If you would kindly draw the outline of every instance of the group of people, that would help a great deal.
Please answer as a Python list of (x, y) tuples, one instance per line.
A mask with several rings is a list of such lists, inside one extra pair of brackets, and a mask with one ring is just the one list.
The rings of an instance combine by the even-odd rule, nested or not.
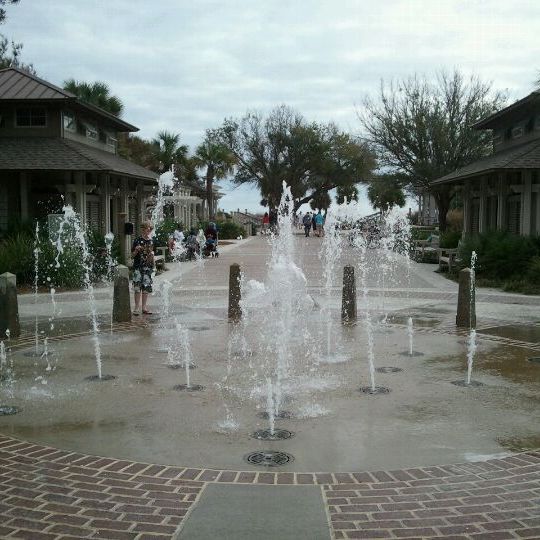
[(201, 230), (199, 233), (193, 228), (185, 235), (180, 224), (176, 224), (174, 232), (169, 236), (168, 243), (168, 247), (171, 254), (175, 259), (179, 259), (184, 255), (189, 261), (197, 256), (214, 257), (218, 256), (217, 246), (218, 242), (218, 229), (216, 223), (210, 222), (203, 233)]
[[(310, 236), (310, 231), (313, 230), (313, 235), (320, 237), (324, 237), (324, 227), (325, 219), (320, 210), (316, 213), (308, 212), (304, 215), (302, 213), (295, 215), (294, 221), (295, 225), (302, 228), (303, 226), (306, 238)], [(277, 213), (274, 209), (269, 212), (265, 212), (262, 221), (262, 234), (268, 234), (273, 231), (275, 231), (277, 224)]]
[(262, 221), (262, 234), (266, 235), (273, 231), (275, 232), (277, 225), (278, 217), (277, 212), (274, 208), (269, 212), (265, 212)]
[(318, 213), (312, 212), (307, 212), (302, 218), (298, 220), (301, 225), (304, 229), (305, 237), (310, 237), (310, 231), (313, 230), (313, 234), (318, 237), (324, 237), (324, 227), (325, 219), (320, 210), (319, 209)]
[[(152, 235), (154, 228), (150, 221), (143, 221), (140, 228), (140, 235), (133, 241), (131, 253), (133, 261), (132, 272), (135, 306), (133, 313), (135, 316), (152, 314), (147, 305), (148, 297), (153, 291), (153, 277), (155, 270), (154, 240)], [(207, 256), (218, 257), (218, 229), (215, 223), (210, 222), (204, 232), (204, 237), (200, 238), (195, 229), (191, 229), (187, 235), (181, 230), (181, 225), (177, 224), (173, 233), (169, 236), (168, 245), (170, 252), (175, 258), (183, 254), (190, 260), (196, 256)]]

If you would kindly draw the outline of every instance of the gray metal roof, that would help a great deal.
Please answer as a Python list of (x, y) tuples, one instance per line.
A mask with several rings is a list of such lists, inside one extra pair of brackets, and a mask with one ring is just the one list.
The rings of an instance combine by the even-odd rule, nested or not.
[(492, 129), (501, 123), (501, 119), (503, 119), (509, 115), (518, 111), (517, 114), (524, 111), (533, 110), (538, 108), (540, 101), (540, 90), (536, 90), (523, 98), (497, 112), (490, 115), (472, 125), (477, 129)]
[(95, 148), (70, 140), (59, 138), (30, 137), (22, 138), (0, 138), (0, 170), (19, 170), (23, 171), (34, 170), (92, 171), (99, 171), (152, 180), (156, 181), (158, 174), (109, 152)]
[(532, 141), (500, 151), (492, 155), (472, 163), (445, 176), (434, 181), (433, 184), (441, 184), (455, 182), (466, 178), (500, 170), (535, 169), (540, 169), (540, 138)]
[(74, 104), (78, 107), (84, 109), (107, 119), (108, 121), (113, 123), (118, 131), (138, 131), (138, 128), (128, 123), (114, 115), (92, 104), (86, 102), (80, 99), (75, 95), (38, 77), (20, 69), (12, 67), (0, 70), (0, 101), (28, 101), (32, 100), (39, 101), (69, 101), (70, 105)]
[(76, 99), (75, 95), (62, 89), (35, 76), (16, 68), (8, 68), (0, 71), (0, 99), (12, 100), (27, 99), (47, 100), (56, 99)]

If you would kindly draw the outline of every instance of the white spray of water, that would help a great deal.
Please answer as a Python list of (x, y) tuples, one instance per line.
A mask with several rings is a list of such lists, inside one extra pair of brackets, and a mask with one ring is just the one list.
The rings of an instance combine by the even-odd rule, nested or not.
[(192, 353), (189, 332), (189, 330), (180, 323), (176, 322), (177, 344), (177, 348), (180, 358), (180, 364), (185, 368), (186, 387), (191, 389), (190, 369), (192, 365)]
[(35, 337), (35, 356), (38, 356), (39, 352), (39, 342), (38, 319), (38, 312), (37, 307), (38, 297), (39, 275), (39, 256), (40, 252), (39, 241), (39, 222), (36, 221), (34, 247), (33, 253), (34, 255), (34, 303), (35, 319), (34, 323)]
[[(59, 228), (57, 240), (53, 243), (57, 246), (57, 268), (60, 267), (59, 257), (63, 250), (63, 240), (67, 232), (73, 232), (73, 239), (78, 245), (82, 252), (83, 278), (84, 286), (87, 294), (90, 311), (89, 315), (91, 320), (92, 328), (92, 339), (94, 347), (94, 353), (97, 367), (98, 377), (102, 379), (102, 371), (101, 348), (99, 338), (99, 328), (97, 316), (97, 311), (93, 286), (90, 275), (91, 269), (91, 255), (89, 250), (85, 231), (82, 227), (79, 217), (71, 206), (64, 206), (63, 211), (64, 215)], [(69, 227), (72, 231), (68, 231)]]
[(161, 313), (160, 324), (164, 328), (171, 314), (171, 295), (172, 285), (171, 281), (167, 280), (163, 280), (160, 286), (161, 290), (162, 301), (161, 306)]
[(407, 328), (409, 344), (409, 356), (413, 356), (414, 333), (414, 331), (413, 321), (412, 317), (408, 317), (408, 321)]
[(374, 393), (376, 391), (375, 376), (375, 363), (373, 329), (372, 319), (370, 311), (368, 290), (367, 281), (367, 267), (366, 252), (367, 246), (365, 238), (359, 235), (354, 238), (354, 242), (360, 253), (359, 264), (360, 282), (362, 293), (364, 312), (364, 327), (366, 334), (368, 347), (367, 349), (371, 388)]
[(267, 400), (266, 405), (269, 421), (269, 426), (271, 435), (274, 435), (275, 431), (275, 414), (276, 406), (274, 400), (273, 384), (270, 378), (266, 378), (267, 392)]
[(202, 229), (199, 229), (198, 233), (196, 238), (198, 246), (198, 254), (196, 254), (196, 262), (199, 267), (204, 267), (204, 250), (206, 242), (206, 238)]
[(157, 191), (155, 204), (152, 210), (151, 219), (154, 229), (153, 235), (155, 234), (155, 230), (164, 222), (164, 196), (167, 189), (173, 186), (174, 182), (174, 173), (171, 171), (167, 171), (160, 175), (158, 182), (158, 191)]
[(5, 388), (6, 392), (11, 399), (13, 396), (14, 369), (12, 356), (8, 361), (6, 347), (3, 341), (0, 341), (0, 382), (5, 382)]
[(330, 305), (330, 297), (336, 265), (340, 258), (342, 249), (342, 239), (340, 233), (339, 224), (335, 205), (332, 205), (327, 211), (325, 223), (325, 235), (323, 239), (319, 256), (324, 265), (323, 274), (325, 286), (325, 293), (326, 299), (324, 313), (327, 334), (326, 337), (326, 357), (331, 357), (331, 339), (333, 328)]
[(472, 324), (473, 305), (475, 292), (475, 268), (477, 256), (476, 252), (472, 250), (471, 259), (471, 268), (470, 293), (470, 307), (469, 311), (470, 315), (470, 331), (468, 343), (467, 362), (467, 377), (466, 382), (469, 386), (471, 382), (472, 371), (474, 358), (477, 347), (476, 340), (476, 331)]

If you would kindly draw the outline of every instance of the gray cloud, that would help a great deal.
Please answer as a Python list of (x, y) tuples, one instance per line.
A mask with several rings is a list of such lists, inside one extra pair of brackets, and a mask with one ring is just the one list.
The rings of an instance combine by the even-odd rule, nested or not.
[(378, 3), (358, 0), (292, 0), (286, 3), (281, 0), (230, 0), (226, 2), (210, 0), (114, 0), (95, 0), (87, 2), (69, 0), (25, 1), (8, 9), (8, 21), (1, 31), (24, 43), (24, 60), (33, 62), (40, 75), (57, 84), (70, 77), (83, 80), (105, 80), (126, 105), (125, 119), (141, 128), (141, 135), (151, 137), (161, 129), (181, 132), (183, 141), (193, 147), (198, 144), (206, 128), (218, 126), (225, 117), (241, 116), (248, 108), (266, 111), (283, 102), (300, 110), (309, 120), (332, 121), (353, 132), (361, 131), (354, 109), (366, 94), (375, 94), (380, 79), (401, 78), (418, 72), (431, 76), (438, 70), (457, 68), (493, 81), (494, 88), (508, 89), (513, 100), (530, 92), (539, 67), (538, 26), (540, 3), (533, 0), (444, 0), (387, 0)]

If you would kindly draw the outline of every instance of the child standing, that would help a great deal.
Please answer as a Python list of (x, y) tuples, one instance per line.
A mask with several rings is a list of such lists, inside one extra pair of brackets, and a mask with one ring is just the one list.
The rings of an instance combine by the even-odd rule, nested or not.
[(152, 276), (154, 269), (154, 261), (153, 242), (151, 236), (153, 226), (151, 222), (146, 221), (141, 224), (141, 235), (135, 239), (132, 246), (133, 266), (133, 279), (135, 303), (134, 315), (140, 315), (141, 299), (142, 301), (142, 313), (148, 315), (153, 313), (147, 309), (147, 304), (148, 294), (152, 292)]

